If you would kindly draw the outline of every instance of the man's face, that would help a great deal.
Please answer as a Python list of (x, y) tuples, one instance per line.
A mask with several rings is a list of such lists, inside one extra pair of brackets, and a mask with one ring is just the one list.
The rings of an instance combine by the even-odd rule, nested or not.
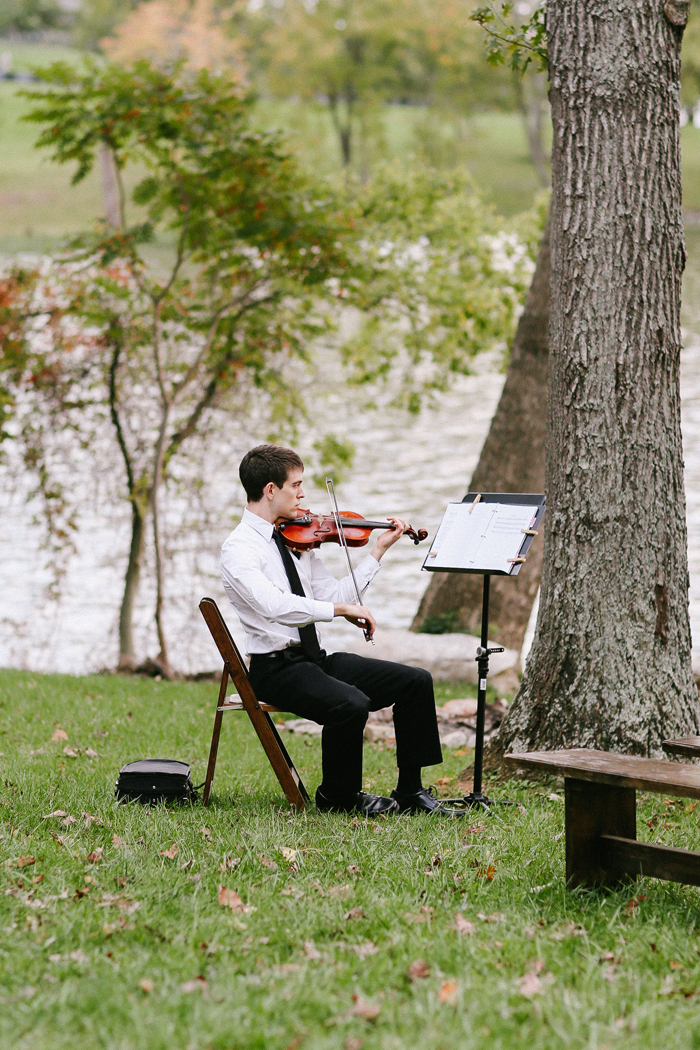
[(275, 520), (296, 518), (300, 504), (305, 495), (303, 489), (303, 471), (299, 468), (290, 470), (282, 488), (273, 487), (274, 496), (273, 505), (275, 516)]

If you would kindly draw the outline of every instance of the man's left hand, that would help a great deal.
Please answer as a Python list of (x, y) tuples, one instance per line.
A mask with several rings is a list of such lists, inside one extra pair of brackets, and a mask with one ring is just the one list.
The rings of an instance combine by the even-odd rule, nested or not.
[(408, 530), (409, 526), (404, 520), (396, 517), (389, 517), (387, 520), (397, 527), (391, 530), (382, 530), (371, 553), (374, 558), (379, 562), (385, 552)]

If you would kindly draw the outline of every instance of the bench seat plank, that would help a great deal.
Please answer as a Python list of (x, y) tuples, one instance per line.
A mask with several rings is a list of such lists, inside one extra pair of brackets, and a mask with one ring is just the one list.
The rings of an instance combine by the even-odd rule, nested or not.
[(700, 736), (695, 736), (663, 741), (661, 746), (667, 753), (682, 756), (695, 758), (700, 756)]
[(546, 752), (511, 753), (505, 756), (505, 762), (512, 766), (540, 771), (573, 779), (606, 784), (613, 786), (625, 786), (653, 792), (700, 799), (700, 767), (588, 749), (571, 749)]

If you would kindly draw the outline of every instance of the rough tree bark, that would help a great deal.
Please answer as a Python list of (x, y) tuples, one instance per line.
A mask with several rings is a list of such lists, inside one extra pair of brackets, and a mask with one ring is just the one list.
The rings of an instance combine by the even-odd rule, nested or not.
[[(548, 218), (539, 252), (536, 268), (511, 349), (509, 365), (502, 393), (469, 488), (476, 491), (512, 492), (516, 491), (543, 492), (544, 476), (549, 310), (550, 260)], [(521, 647), (541, 578), (542, 544), (536, 543), (518, 577), (512, 581), (493, 577), (490, 595), (490, 637), (511, 648)], [(479, 634), (481, 614), (482, 577), (451, 574), (434, 574), (411, 626), (418, 631), (430, 618), (452, 629)]]
[(547, 16), (553, 126), (552, 272), (546, 469), (548, 503), (541, 598), (536, 636), (521, 686), (489, 758), (493, 765), (504, 752), (577, 746), (659, 756), (663, 738), (699, 732), (698, 691), (693, 681), (688, 606), (688, 572), (679, 393), (681, 277), (685, 260), (682, 222), (679, 137), (679, 87), (682, 29), (675, 0), (580, 0), (549, 0)]

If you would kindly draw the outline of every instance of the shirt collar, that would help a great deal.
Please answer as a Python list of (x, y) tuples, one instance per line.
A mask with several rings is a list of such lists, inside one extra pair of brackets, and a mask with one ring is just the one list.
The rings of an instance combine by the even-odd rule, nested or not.
[(243, 512), (242, 521), (257, 532), (267, 541), (271, 541), (274, 531), (274, 525), (258, 515), (250, 512), (246, 507)]

